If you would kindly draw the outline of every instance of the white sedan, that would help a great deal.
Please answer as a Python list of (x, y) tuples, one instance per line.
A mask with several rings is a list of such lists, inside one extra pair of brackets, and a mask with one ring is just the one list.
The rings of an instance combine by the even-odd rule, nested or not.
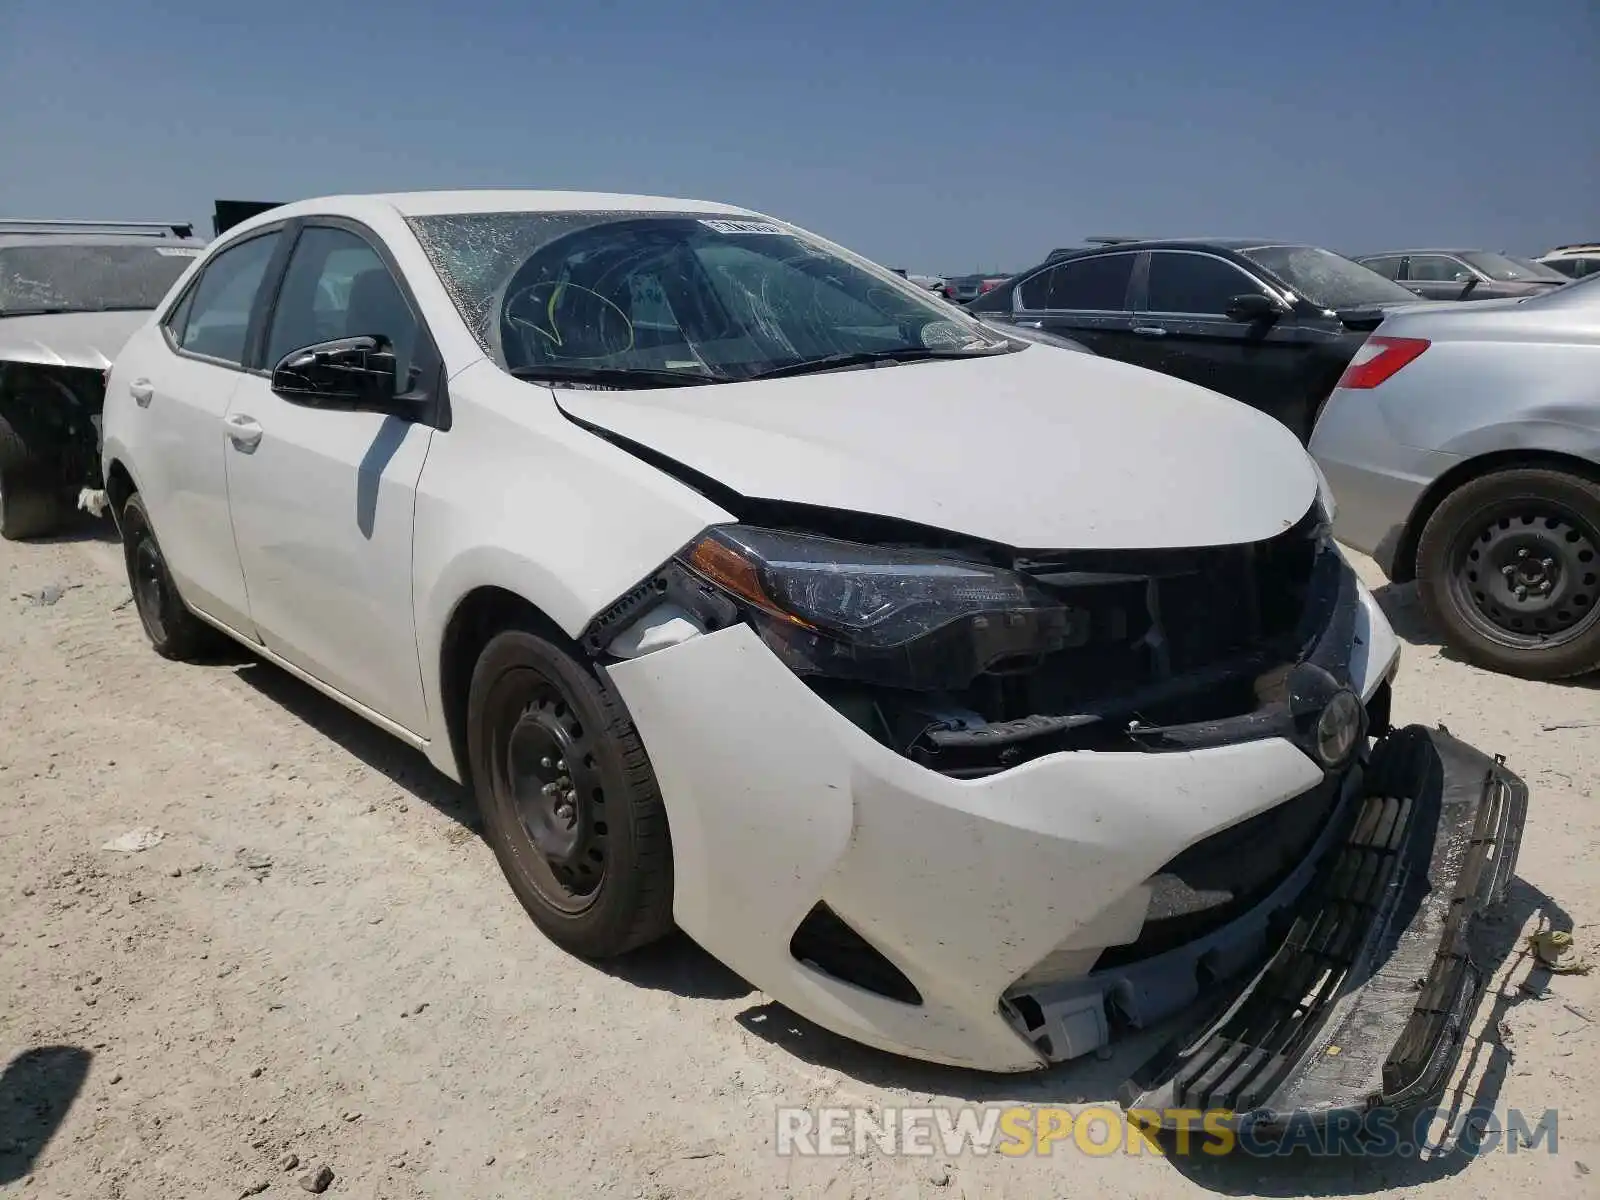
[[(1330, 980), (1293, 1026), (1229, 1032), (1229, 1046), (1297, 1065), (1295, 1075), (1242, 1071), (1205, 1093), (1216, 1106), (1281, 1108), (1318, 1081), (1317, 1038), (1346, 1036), (1336, 1098), (1351, 1090), (1355, 1048), (1398, 1039), (1410, 1009), (1365, 997), (1381, 930), (1463, 996), (1455, 929), (1425, 904), (1396, 913), (1401, 879), (1433, 876), (1440, 905), (1461, 879), (1469, 913), (1504, 890), (1526, 790), (1500, 766), (1440, 733), (1387, 726), (1396, 638), (1329, 538), (1326, 488), (1292, 433), (1247, 407), (1171, 377), (999, 333), (831, 242), (776, 219), (725, 205), (637, 196), (467, 192), (316, 199), (274, 209), (228, 231), (187, 274), (116, 362), (108, 385), (104, 465), (140, 618), (159, 653), (187, 659), (220, 630), (409, 743), (477, 795), (489, 839), (518, 897), (550, 938), (581, 956), (616, 956), (680, 927), (755, 985), (828, 1029), (907, 1056), (1013, 1072), (1075, 1057), (1248, 983), (1237, 1023), (1307, 979)], [(1421, 1029), (1374, 1088), (1427, 1080), (1449, 1031), (1419, 1006)], [(1433, 852), (1477, 818), (1483, 836), (1455, 858)], [(1186, 1103), (1197, 1094), (1180, 1072), (1158, 1085)], [(1334, 869), (1353, 855), (1383, 858), (1365, 874)]]

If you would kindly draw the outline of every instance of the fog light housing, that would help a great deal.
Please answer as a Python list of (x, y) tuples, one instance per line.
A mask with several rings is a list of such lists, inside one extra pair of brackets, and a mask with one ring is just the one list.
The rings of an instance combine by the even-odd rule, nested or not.
[(1324, 708), (1317, 720), (1314, 733), (1314, 746), (1317, 757), (1325, 767), (1333, 767), (1345, 761), (1355, 749), (1363, 731), (1365, 713), (1360, 698), (1350, 691), (1344, 690), (1335, 694)]

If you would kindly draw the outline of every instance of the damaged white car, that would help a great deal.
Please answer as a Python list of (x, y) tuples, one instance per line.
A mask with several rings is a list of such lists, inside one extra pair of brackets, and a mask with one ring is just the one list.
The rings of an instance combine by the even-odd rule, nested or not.
[(1388, 723), (1397, 640), (1328, 535), (1331, 499), (1294, 435), (1254, 410), (1168, 376), (1007, 336), (832, 243), (776, 219), (723, 205), (607, 194), (459, 192), (297, 202), (241, 224), (214, 244), (115, 363), (107, 406), (104, 466), (140, 617), (159, 652), (186, 658), (219, 629), (405, 740), (477, 793), (489, 839), (517, 895), (550, 938), (582, 956), (616, 956), (680, 927), (753, 984), (831, 1031), (904, 1055), (991, 1071), (1036, 1070), (1181, 1014), (1197, 1024), (1130, 1086), (1130, 1103), (1284, 1114), (1401, 1099), (1437, 1086), (1482, 981), (1463, 951), (1475, 913), (1501, 896), (1514, 868), (1527, 791), (1503, 766), (1437, 731)]

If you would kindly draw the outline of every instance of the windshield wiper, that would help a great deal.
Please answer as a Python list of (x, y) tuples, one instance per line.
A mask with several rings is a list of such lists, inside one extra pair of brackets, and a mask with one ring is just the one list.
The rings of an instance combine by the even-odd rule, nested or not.
[(706, 373), (690, 373), (665, 369), (555, 365), (510, 368), (509, 373), (518, 379), (534, 382), (565, 383), (587, 383), (616, 388), (644, 388), (664, 386), (686, 386), (728, 382)]
[(744, 378), (748, 380), (759, 380), (801, 375), (851, 367), (890, 362), (896, 363), (942, 359), (963, 359), (981, 357), (1003, 351), (1008, 343), (1000, 342), (969, 350), (935, 350), (922, 347), (901, 347), (892, 349), (836, 354), (789, 364), (757, 372)]

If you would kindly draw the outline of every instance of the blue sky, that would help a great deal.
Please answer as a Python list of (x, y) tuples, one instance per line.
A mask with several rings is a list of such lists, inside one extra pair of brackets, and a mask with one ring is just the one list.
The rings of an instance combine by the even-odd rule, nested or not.
[(0, 215), (208, 219), (214, 197), (289, 200), (328, 192), (440, 187), (531, 186), (654, 192), (724, 200), (782, 215), (890, 265), (930, 271), (1018, 268), (1089, 234), (1236, 234), (1302, 239), (1353, 252), (1432, 242), (1537, 253), (1559, 242), (1600, 237), (1600, 0), (1233, 0), (1146, 0), (1125, 4), (1068, 0), (823, 0), (781, 5), (704, 0), (520, 0), (280, 0), (248, 7), (215, 0), (0, 0)]

